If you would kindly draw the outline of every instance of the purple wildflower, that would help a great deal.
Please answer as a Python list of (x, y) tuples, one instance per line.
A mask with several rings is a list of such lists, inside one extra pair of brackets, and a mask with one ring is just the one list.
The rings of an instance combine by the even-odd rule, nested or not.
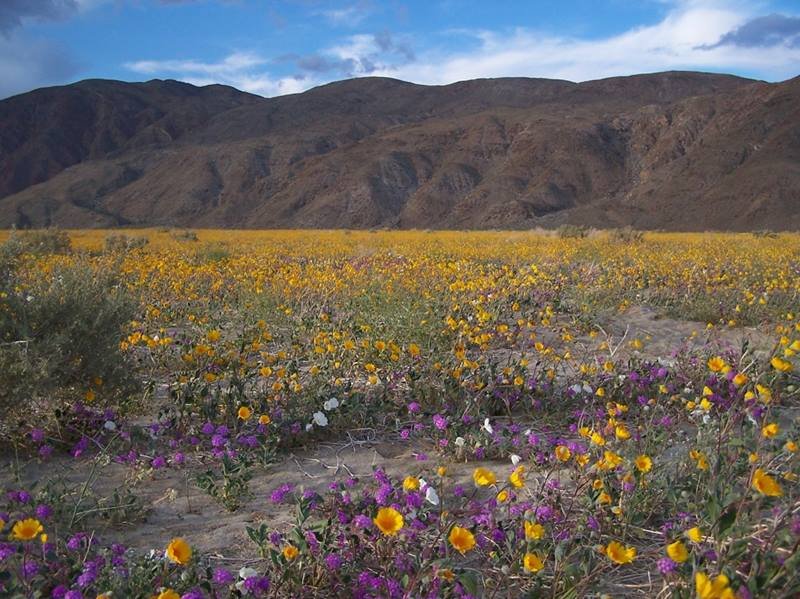
[(214, 572), (212, 580), (215, 584), (220, 585), (229, 585), (233, 583), (234, 579), (234, 575), (229, 571), (223, 568), (217, 568)]

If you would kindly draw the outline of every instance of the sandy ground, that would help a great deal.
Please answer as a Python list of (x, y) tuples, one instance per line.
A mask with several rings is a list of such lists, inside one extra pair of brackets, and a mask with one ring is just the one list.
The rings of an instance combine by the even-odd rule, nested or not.
[[(104, 464), (90, 490), (97, 496), (106, 496), (125, 486), (142, 501), (145, 511), (132, 521), (98, 527), (98, 536), (109, 542), (120, 542), (140, 550), (157, 549), (172, 537), (183, 536), (204, 552), (218, 558), (239, 562), (256, 553), (255, 546), (247, 539), (245, 527), (265, 523), (271, 528), (280, 529), (294, 521), (295, 509), (291, 505), (271, 503), (269, 494), (283, 483), (293, 483), (297, 488), (314, 490), (324, 495), (331, 481), (343, 481), (352, 476), (361, 479), (369, 478), (378, 466), (394, 477), (425, 474), (431, 480), (430, 473), (440, 464), (430, 445), (409, 441), (380, 441), (370, 432), (361, 439), (356, 435), (337, 443), (323, 443), (311, 450), (292, 453), (268, 467), (255, 466), (250, 486), (252, 497), (233, 513), (227, 511), (194, 484), (193, 478), (202, 468), (169, 468), (153, 471), (137, 481), (130, 481), (131, 468), (114, 463)], [(56, 475), (75, 485), (76, 493), (91, 471), (91, 460), (76, 461), (66, 457), (59, 457), (44, 463), (33, 461), (25, 464), (21, 470), (22, 481), (26, 488), (37, 480)], [(455, 463), (447, 461), (448, 484), (471, 484), (472, 469), (482, 465), (496, 469), (513, 469), (511, 462), (485, 462)], [(3, 459), (0, 486), (5, 489), (15, 488), (9, 459)], [(425, 462), (417, 459), (420, 452), (429, 456)]]

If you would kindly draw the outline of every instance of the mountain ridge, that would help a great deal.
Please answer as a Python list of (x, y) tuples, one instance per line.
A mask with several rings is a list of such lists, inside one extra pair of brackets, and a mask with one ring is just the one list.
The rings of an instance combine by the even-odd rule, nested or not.
[(800, 229), (800, 107), (800, 77), (774, 84), (721, 74), (675, 71), (574, 83), (560, 80), (517, 78), (480, 79), (433, 87), (377, 77), (337, 81), (299, 94), (265, 98), (218, 85), (199, 87), (167, 79), (139, 83), (93, 80), (30, 92), (0, 101), (0, 227), (60, 226), (69, 227), (139, 226), (369, 228), (527, 228), (568, 223), (682, 230), (775, 228)]

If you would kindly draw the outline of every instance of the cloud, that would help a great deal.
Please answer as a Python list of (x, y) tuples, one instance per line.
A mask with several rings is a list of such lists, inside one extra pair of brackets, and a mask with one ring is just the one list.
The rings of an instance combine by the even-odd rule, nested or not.
[(229, 85), (241, 90), (266, 96), (272, 96), (300, 92), (314, 84), (304, 83), (305, 77), (298, 76), (280, 77), (276, 78), (265, 72), (262, 68), (270, 61), (253, 53), (236, 52), (216, 62), (206, 62), (194, 60), (143, 60), (125, 63), (126, 68), (137, 73), (152, 76), (172, 76), (195, 85), (207, 85), (218, 83)]
[(0, 5), (0, 32), (7, 36), (11, 31), (23, 25), (25, 20), (62, 20), (74, 14), (79, 8), (78, 0), (1, 0)]
[(265, 64), (267, 61), (256, 54), (240, 52), (231, 54), (220, 61), (211, 63), (193, 60), (164, 60), (160, 61), (146, 60), (125, 63), (125, 67), (133, 71), (143, 74), (172, 73), (183, 73), (193, 75), (216, 75), (247, 70)]
[(340, 43), (326, 49), (324, 53), (333, 57), (352, 66), (348, 76), (368, 75), (380, 71), (390, 71), (413, 63), (415, 59), (415, 54), (409, 43), (405, 40), (399, 41), (388, 29), (374, 34), (358, 34), (347, 37)]
[(393, 36), (389, 30), (384, 30), (374, 35), (374, 40), (379, 49), (384, 52), (400, 54), (409, 62), (414, 60), (415, 56), (414, 52), (408, 43), (404, 42), (398, 42)]
[[(240, 4), (243, 0), (157, 0), (158, 4), (166, 6), (184, 5), (197, 4), (207, 2), (215, 2), (227, 5), (233, 5)], [(107, 0), (80, 0), (78, 1), (91, 2), (103, 2)]]
[(44, 40), (33, 40), (14, 36), (6, 37), (0, 36), (0, 99), (43, 86), (58, 84), (70, 79), (78, 73), (79, 66), (64, 47)]
[(714, 44), (726, 35), (753, 20), (754, 16), (737, 4), (689, 0), (676, 4), (660, 22), (646, 26), (636, 27), (617, 35), (591, 40), (557, 35), (527, 28), (520, 28), (505, 32), (482, 30), (450, 33), (467, 37), (469, 49), (454, 52), (447, 49), (429, 50), (410, 63), (378, 70), (372, 73), (428, 84), (444, 84), (467, 79), (510, 76), (544, 77), (577, 81), (666, 70), (699, 70), (753, 72), (772, 79), (786, 79), (797, 75), (800, 62), (800, 48), (783, 46), (745, 47), (730, 45), (719, 46)]
[[(187, 60), (137, 61), (125, 66), (138, 73), (157, 76), (165, 74), (197, 84), (218, 82), (268, 96), (297, 92), (338, 79), (363, 76), (386, 76), (424, 84), (446, 84), (469, 79), (500, 77), (540, 77), (578, 81), (668, 70), (695, 70), (755, 73), (764, 79), (781, 80), (796, 76), (800, 62), (800, 44), (792, 43), (797, 18), (780, 15), (758, 16), (749, 5), (738, 0), (674, 0), (660, 21), (602, 38), (569, 37), (531, 28), (518, 28), (510, 30), (450, 30), (428, 40), (439, 40), (439, 44), (420, 49), (412, 45), (412, 38), (386, 30), (345, 36), (329, 46), (303, 55), (292, 54), (271, 58), (252, 53), (234, 53), (216, 62)], [(272, 71), (285, 72), (287, 68), (294, 73), (277, 76)]]
[(330, 58), (319, 54), (311, 54), (304, 56), (297, 56), (292, 61), (297, 67), (303, 71), (308, 71), (314, 73), (327, 73), (331, 72), (346, 73), (352, 73), (357, 67), (355, 61), (348, 59), (343, 60)]
[[(288, 54), (269, 59), (253, 52), (235, 52), (218, 61), (209, 62), (179, 59), (157, 60), (141, 60), (125, 63), (124, 67), (139, 74), (159, 77), (168, 76), (199, 85), (222, 83), (253, 93), (270, 96), (299, 92), (323, 83), (338, 79), (368, 75), (372, 73), (389, 71), (410, 63), (416, 57), (408, 41), (385, 30), (374, 34), (359, 34), (346, 37), (340, 43), (316, 52), (303, 55)], [(270, 73), (270, 67), (290, 65), (296, 70), (293, 74), (277, 77)]]
[(800, 17), (790, 16), (779, 14), (773, 14), (752, 19), (722, 36), (718, 43), (704, 47), (710, 49), (728, 45), (744, 47), (764, 47), (782, 45), (793, 47), (800, 47)]
[(316, 11), (316, 14), (324, 17), (332, 24), (336, 26), (342, 26), (355, 27), (361, 24), (369, 15), (372, 10), (372, 3), (365, 0), (340, 8)]

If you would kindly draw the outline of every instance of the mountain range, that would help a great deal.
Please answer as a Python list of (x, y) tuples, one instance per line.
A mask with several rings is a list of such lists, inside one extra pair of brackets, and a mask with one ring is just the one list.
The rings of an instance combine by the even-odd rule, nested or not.
[(583, 82), (521, 78), (481, 79), (440, 86), (424, 86), (386, 78), (360, 78), (331, 83), (299, 94), (265, 98), (220, 85), (198, 87), (169, 79), (139, 83), (95, 79), (37, 90), (0, 101), (0, 227), (65, 227), (162, 226), (254, 228), (398, 228), (463, 229), (552, 227), (567, 223), (604, 227), (632, 226), (641, 229), (696, 230), (800, 229), (800, 77), (774, 84), (727, 75), (691, 72), (667, 72)]

